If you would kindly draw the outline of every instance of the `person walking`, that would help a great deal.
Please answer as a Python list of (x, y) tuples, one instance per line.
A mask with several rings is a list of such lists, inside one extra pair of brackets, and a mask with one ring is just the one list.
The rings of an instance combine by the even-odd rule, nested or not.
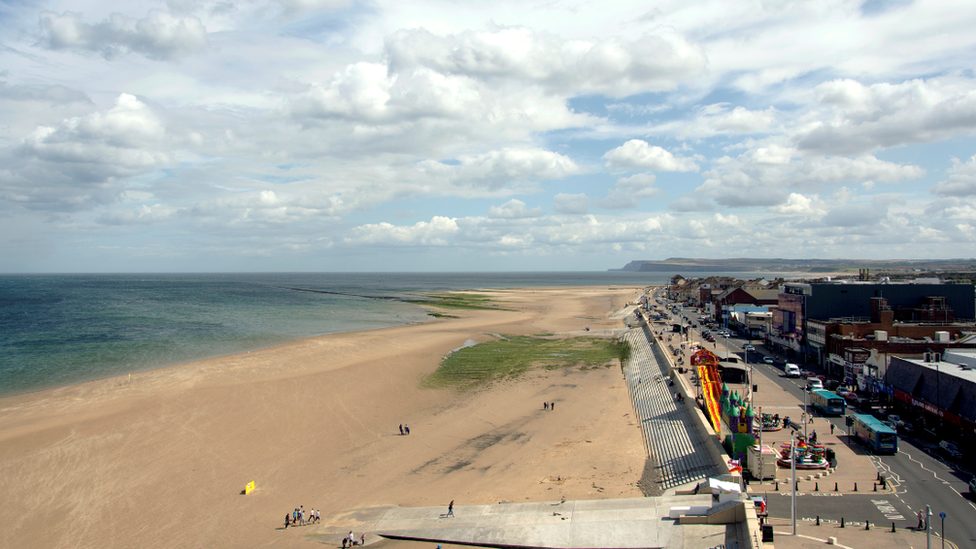
[(408, 435), (410, 434), (410, 429), (408, 425), (406, 425), (404, 426), (405, 434)]
[(355, 545), (355, 539), (354, 535), (352, 531), (350, 531), (348, 535), (349, 546), (351, 547)]
[(404, 428), (403, 424), (400, 424), (399, 427), (399, 431), (401, 436), (404, 435)]
[(288, 530), (286, 529), (289, 527), (290, 523), (290, 518), (291, 518), (289, 513), (286, 513), (284, 529)]
[(449, 503), (447, 516), (450, 517), (454, 517), (453, 507), (454, 503), (454, 500), (450, 500), (452, 501)]
[(365, 534), (364, 532), (361, 536), (360, 543), (361, 547), (365, 545)]
[(830, 434), (833, 435), (834, 433), (835, 426), (832, 422), (830, 425)]

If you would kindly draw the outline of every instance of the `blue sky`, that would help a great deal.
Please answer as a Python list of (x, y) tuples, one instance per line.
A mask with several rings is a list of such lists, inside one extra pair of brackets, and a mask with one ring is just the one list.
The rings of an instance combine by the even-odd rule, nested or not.
[(507, 2), (292, 0), (127, 2), (43, 1), (0, 4), (0, 272), (604, 270), (638, 259), (680, 257), (890, 258), (976, 257), (976, 6), (969, 2), (883, 1)]

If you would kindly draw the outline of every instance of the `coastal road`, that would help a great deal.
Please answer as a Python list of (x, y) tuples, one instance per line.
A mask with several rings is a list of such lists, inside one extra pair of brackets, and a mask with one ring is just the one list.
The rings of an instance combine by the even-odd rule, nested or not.
[[(878, 471), (891, 481), (895, 493), (876, 494), (810, 495), (798, 497), (798, 518), (815, 518), (818, 514), (821, 518), (839, 522), (841, 517), (858, 522), (862, 528), (865, 520), (884, 528), (894, 523), (898, 529), (917, 526), (916, 512), (930, 505), (933, 513), (932, 522), (933, 536), (943, 534), (943, 523), (939, 516), (942, 511), (947, 515), (944, 524), (946, 539), (962, 547), (976, 547), (976, 503), (968, 497), (968, 481), (972, 474), (963, 464), (946, 461), (933, 450), (934, 444), (909, 437), (899, 436), (899, 453), (888, 456), (870, 456)], [(801, 401), (805, 393), (802, 380), (786, 378), (781, 367), (754, 362), (754, 367)], [(781, 518), (790, 518), (789, 498), (785, 496), (770, 497), (771, 515)], [(842, 432), (847, 430), (843, 417), (830, 418), (818, 417), (818, 421), (827, 421), (834, 424), (837, 430)], [(780, 498), (784, 500), (782, 507), (774, 503)]]
[[(852, 526), (863, 528), (865, 520), (881, 529), (890, 528), (893, 522), (897, 528), (915, 527), (917, 523), (916, 512), (930, 505), (932, 512), (932, 542), (934, 547), (941, 547), (941, 540), (937, 535), (944, 535), (949, 543), (945, 547), (976, 547), (976, 503), (968, 497), (968, 481), (972, 474), (963, 464), (946, 461), (934, 450), (934, 443), (899, 436), (899, 453), (892, 456), (870, 456), (876, 468), (890, 480), (894, 492), (855, 494), (806, 494), (797, 498), (797, 519), (814, 519), (819, 515), (822, 521), (855, 522)], [(757, 351), (748, 353), (748, 363), (802, 402), (805, 394), (804, 380), (786, 378), (783, 372), (783, 361), (778, 359), (774, 365), (764, 364), (762, 356), (775, 356), (761, 345), (755, 344)], [(790, 495), (782, 493), (769, 495), (769, 510), (772, 517), (790, 519)], [(719, 346), (728, 345), (729, 351), (745, 358), (744, 346), (751, 341), (739, 338), (715, 338)], [(833, 423), (836, 429), (843, 432), (847, 429), (843, 417), (817, 419)], [(701, 341), (700, 332), (694, 329), (691, 340)], [(690, 320), (697, 321), (691, 314), (686, 312)], [(942, 512), (946, 513), (943, 530)]]

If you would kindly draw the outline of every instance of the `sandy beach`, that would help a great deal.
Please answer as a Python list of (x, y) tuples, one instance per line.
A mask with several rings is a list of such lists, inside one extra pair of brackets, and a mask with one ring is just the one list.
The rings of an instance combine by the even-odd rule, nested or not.
[[(588, 326), (592, 337), (624, 325), (613, 313), (641, 294), (641, 288), (593, 287), (486, 291), (507, 311), (449, 310), (455, 316), (401, 327), (312, 338), (273, 348), (0, 400), (0, 546), (22, 548), (307, 547), (324, 541), (305, 537), (310, 527), (282, 529), (285, 513), (298, 506), (319, 510), (323, 517), (371, 505), (432, 506), (524, 501), (636, 497), (645, 454), (620, 367), (539, 372), (472, 392), (420, 388), (420, 381), (453, 349), (500, 334), (577, 334)], [(248, 481), (255, 481), (257, 490), (246, 496), (241, 492)], [(400, 423), (411, 426), (410, 436), (399, 436)], [(545, 401), (557, 404), (553, 411), (543, 411)], [(394, 542), (377, 542), (375, 547), (392, 547)]]

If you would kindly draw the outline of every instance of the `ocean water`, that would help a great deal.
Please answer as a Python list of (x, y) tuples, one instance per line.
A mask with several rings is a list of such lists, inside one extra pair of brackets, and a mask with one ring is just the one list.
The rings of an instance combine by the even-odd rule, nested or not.
[(428, 293), (446, 290), (553, 286), (646, 285), (667, 283), (670, 273), (578, 272), (574, 273), (307, 273), (281, 274), (113, 274), (0, 275), (0, 397), (24, 393), (273, 346), (316, 335), (381, 328), (426, 320), (425, 310), (409, 302)]

